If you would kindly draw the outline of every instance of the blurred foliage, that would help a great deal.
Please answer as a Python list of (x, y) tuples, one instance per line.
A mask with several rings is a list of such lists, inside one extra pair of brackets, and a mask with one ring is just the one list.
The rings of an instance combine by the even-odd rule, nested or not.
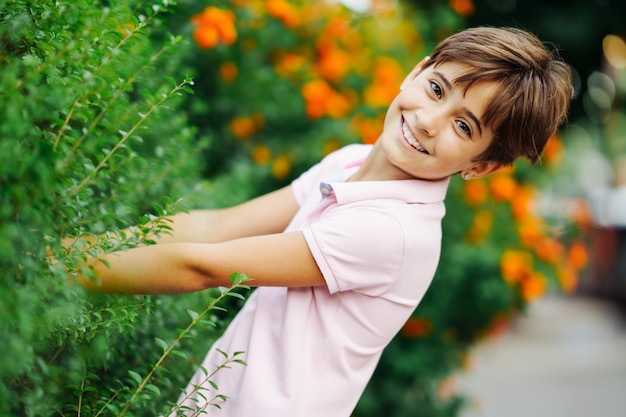
[[(80, 406), (81, 415), (91, 415), (111, 397), (107, 411), (118, 414), (136, 386), (163, 353), (163, 341), (173, 341), (176, 328), (183, 328), (218, 295), (212, 291), (173, 297), (92, 296), (66, 284), (65, 267), (73, 269), (84, 255), (153, 241), (168, 230), (167, 216), (179, 209), (226, 206), (284, 185), (328, 153), (348, 143), (376, 141), (386, 110), (406, 74), (439, 40), (463, 27), (475, 4), (468, 0), (400, 5), (390, 0), (376, 0), (363, 14), (331, 2), (243, 1), (194, 1), (38, 2), (22, 0), (0, 5), (0, 101), (2, 138), (0, 145), (0, 271), (2, 280), (0, 354), (14, 360), (1, 362), (1, 415), (45, 415), (74, 413)], [(464, 401), (453, 388), (454, 376), (463, 369), (470, 345), (505, 325), (531, 302), (551, 289), (572, 291), (587, 254), (577, 235), (588, 224), (585, 211), (576, 211), (570, 219), (550, 218), (538, 211), (538, 188), (559, 164), (563, 146), (557, 135), (550, 142), (543, 164), (537, 169), (522, 162), (487, 179), (466, 182), (454, 177), (448, 193), (442, 259), (434, 283), (420, 306), (388, 348), (354, 416), (456, 416)], [(157, 372), (132, 409), (138, 415), (157, 415), (174, 399), (230, 316), (212, 314), (207, 322), (188, 331), (197, 341), (181, 345), (166, 365), (170, 372)], [(60, 239), (106, 232), (93, 246), (62, 248)], [(233, 297), (228, 309), (235, 312), (242, 301)], [(130, 235), (120, 231), (130, 224), (140, 224)], [(56, 264), (45, 261), (46, 250), (54, 256)], [(194, 95), (180, 96), (193, 83)]]
[(510, 0), (473, 0), (476, 9), (467, 19), (468, 25), (503, 25), (520, 26), (532, 31), (541, 38), (558, 47), (563, 57), (572, 67), (575, 73), (575, 86), (578, 94), (572, 105), (571, 118), (575, 120), (586, 115), (582, 98), (585, 92), (588, 91), (587, 80), (590, 75), (601, 67), (604, 58), (602, 48), (603, 39), (610, 34), (623, 36), (626, 31), (626, 2), (611, 0), (530, 0), (519, 1)]

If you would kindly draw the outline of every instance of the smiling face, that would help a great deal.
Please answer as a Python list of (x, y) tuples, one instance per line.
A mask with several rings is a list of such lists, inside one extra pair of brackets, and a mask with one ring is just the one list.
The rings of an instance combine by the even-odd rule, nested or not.
[(453, 84), (455, 80), (472, 69), (459, 63), (447, 62), (437, 66), (431, 66), (421, 71), (422, 64), (418, 65), (406, 79), (401, 92), (391, 104), (387, 113), (383, 131), (376, 145), (377, 150), (384, 154), (384, 158), (378, 165), (379, 175), (387, 179), (404, 179), (415, 178), (431, 180), (442, 179), (458, 172), (469, 175), (473, 178), (485, 176), (499, 168), (500, 164), (492, 162), (475, 162), (475, 159), (485, 151), (493, 139), (493, 131), (483, 123), (482, 117), (491, 99), (497, 92), (499, 85), (495, 82), (478, 82), (466, 89), (463, 85)]

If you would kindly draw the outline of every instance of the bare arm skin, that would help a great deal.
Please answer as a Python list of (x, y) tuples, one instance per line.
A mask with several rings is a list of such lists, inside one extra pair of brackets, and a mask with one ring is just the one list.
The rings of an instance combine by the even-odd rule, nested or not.
[(281, 233), (290, 222), (298, 208), (290, 186), (234, 207), (215, 211), (203, 210), (174, 216), (172, 236), (164, 236), (158, 244), (102, 255), (99, 259), (106, 261), (109, 267), (95, 259), (89, 263), (94, 269), (99, 283), (80, 277), (80, 284), (93, 291), (113, 293), (146, 294), (169, 294), (190, 292), (218, 286), (231, 286), (230, 275), (234, 272), (244, 273), (253, 280), (246, 284), (254, 286), (285, 286), (296, 287), (326, 285), (324, 280), (313, 258), (301, 232)]
[(158, 239), (158, 243), (184, 242), (209, 243), (222, 242), (238, 238), (276, 233), (280, 233), (286, 228), (298, 209), (297, 205), (290, 186), (283, 188), (232, 207), (218, 210), (196, 210), (189, 213), (181, 213), (172, 217), (174, 229), (171, 236), (165, 235)]

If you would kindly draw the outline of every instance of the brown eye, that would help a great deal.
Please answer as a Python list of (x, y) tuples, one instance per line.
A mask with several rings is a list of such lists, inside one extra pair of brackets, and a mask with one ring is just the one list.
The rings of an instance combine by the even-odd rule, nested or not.
[(437, 97), (437, 98), (441, 98), (443, 94), (441, 87), (435, 82), (433, 81), (430, 82), (430, 87), (433, 92)]
[(461, 131), (465, 134), (469, 136), (471, 136), (471, 129), (469, 125), (463, 121), (459, 120), (461, 121), (457, 121), (457, 125)]

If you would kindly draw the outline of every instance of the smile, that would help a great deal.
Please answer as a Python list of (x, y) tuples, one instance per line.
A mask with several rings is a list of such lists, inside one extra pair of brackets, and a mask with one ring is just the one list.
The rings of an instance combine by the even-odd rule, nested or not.
[(403, 136), (406, 142), (418, 151), (425, 154), (430, 154), (421, 144), (415, 137), (409, 128), (406, 121), (402, 120), (402, 130)]

